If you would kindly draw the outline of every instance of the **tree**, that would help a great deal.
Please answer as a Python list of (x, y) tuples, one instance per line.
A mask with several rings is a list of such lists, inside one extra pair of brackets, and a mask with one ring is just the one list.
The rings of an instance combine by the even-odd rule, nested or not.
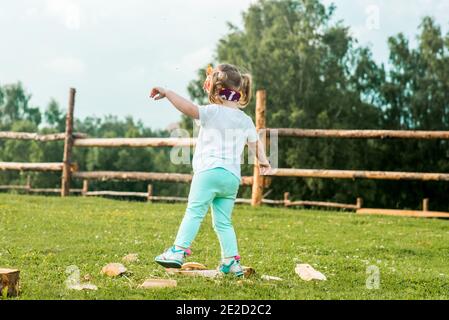
[[(382, 118), (383, 126), (390, 129), (431, 130), (449, 130), (449, 35), (443, 36), (440, 28), (431, 17), (424, 17), (419, 28), (420, 32), (417, 37), (418, 43), (416, 48), (411, 48), (408, 40), (402, 33), (388, 39), (390, 53), (389, 68), (384, 83), (379, 86), (379, 92), (381, 96), (384, 113)], [(396, 141), (385, 146), (379, 157), (379, 163), (386, 170), (396, 170), (430, 172), (449, 172), (449, 155), (447, 151), (448, 141)], [(417, 182), (407, 186), (397, 183), (391, 183), (383, 187), (384, 191), (390, 194), (393, 198), (400, 199), (403, 206), (415, 206), (423, 198), (428, 197), (432, 199), (445, 199), (449, 189), (448, 184), (440, 183)], [(436, 209), (447, 210), (447, 201), (438, 201)]]
[[(377, 67), (372, 60), (368, 49), (361, 50), (354, 47), (354, 40), (349, 36), (348, 28), (341, 24), (331, 22), (335, 6), (326, 7), (317, 0), (261, 0), (252, 5), (243, 15), (243, 30), (231, 24), (229, 33), (220, 40), (216, 49), (216, 61), (235, 64), (252, 73), (256, 89), (266, 89), (268, 93), (268, 114), (267, 122), (269, 127), (312, 128), (374, 128), (379, 126), (380, 110), (368, 101), (364, 101), (361, 97), (369, 95), (368, 89), (361, 85), (367, 71), (377, 72)], [(358, 157), (353, 155), (360, 144), (346, 141), (302, 140), (282, 139), (279, 148), (279, 165), (283, 167), (343, 169), (353, 167), (370, 166), (370, 157)], [(317, 180), (306, 180), (304, 184), (283, 179), (276, 181), (273, 186), (274, 194), (281, 196), (284, 191), (289, 191), (298, 196), (305, 198), (342, 199), (334, 183)], [(204, 71), (199, 70), (199, 79), (192, 81), (188, 89), (192, 98), (202, 103), (201, 87), (204, 77)], [(248, 114), (254, 115), (254, 101), (247, 109)], [(345, 192), (343, 198), (347, 199), (349, 195)], [(251, 173), (248, 167), (246, 172)]]
[(65, 122), (66, 114), (61, 110), (59, 104), (55, 101), (57, 100), (52, 99), (49, 104), (44, 114), (45, 120), (51, 127), (56, 129), (59, 132), (64, 132), (65, 130)]
[(21, 120), (28, 120), (38, 126), (41, 122), (41, 116), (39, 108), (29, 106), (29, 101), (31, 96), (26, 93), (21, 83), (20, 82), (16, 84), (6, 85), (0, 91), (0, 102), (1, 126), (7, 128), (11, 126), (13, 122)]

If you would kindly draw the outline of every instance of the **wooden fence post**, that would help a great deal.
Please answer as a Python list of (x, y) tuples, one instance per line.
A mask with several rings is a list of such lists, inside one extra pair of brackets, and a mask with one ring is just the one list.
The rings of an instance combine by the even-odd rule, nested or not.
[(30, 175), (27, 176), (27, 180), (26, 187), (27, 193), (30, 193), (31, 187), (31, 179)]
[[(252, 206), (260, 206), (262, 202), (263, 191), (264, 187), (264, 177), (260, 175), (257, 157), (255, 158), (254, 165), (253, 183), (252, 190), (252, 200), (251, 202)], [(259, 90), (256, 94), (256, 110), (255, 114), (256, 122), (256, 130), (266, 129), (266, 90)], [(266, 132), (263, 132), (262, 139), (262, 143), (265, 144), (266, 142)]]
[(89, 180), (85, 179), (83, 181), (82, 196), (86, 196), (88, 192), (89, 186)]
[(69, 95), (69, 101), (66, 119), (65, 139), (64, 143), (63, 166), (62, 176), (61, 191), (61, 196), (64, 197), (70, 195), (71, 170), (71, 161), (73, 142), (73, 119), (75, 100), (76, 90), (71, 87)]
[(356, 202), (356, 206), (357, 210), (362, 209), (363, 205), (363, 198), (359, 197), (358, 197)]
[(287, 207), (290, 205), (291, 201), (289, 199), (290, 194), (289, 192), (285, 192), (284, 195), (284, 206)]
[(429, 211), (429, 199), (427, 198), (425, 199), (423, 199), (423, 211), (425, 212)]
[(152, 184), (148, 184), (147, 189), (147, 200), (148, 202), (152, 202), (153, 192), (153, 188)]

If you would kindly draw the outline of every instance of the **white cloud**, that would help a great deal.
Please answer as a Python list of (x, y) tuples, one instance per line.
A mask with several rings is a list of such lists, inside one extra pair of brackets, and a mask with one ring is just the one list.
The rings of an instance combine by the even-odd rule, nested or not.
[(84, 73), (86, 69), (84, 62), (79, 59), (71, 57), (58, 57), (44, 64), (44, 66), (46, 69), (56, 73), (71, 75), (80, 75)]
[(74, 1), (70, 0), (46, 0), (46, 9), (47, 13), (59, 19), (61, 23), (63, 23), (65, 27), (71, 30), (77, 30), (81, 28), (81, 9), (80, 4)]

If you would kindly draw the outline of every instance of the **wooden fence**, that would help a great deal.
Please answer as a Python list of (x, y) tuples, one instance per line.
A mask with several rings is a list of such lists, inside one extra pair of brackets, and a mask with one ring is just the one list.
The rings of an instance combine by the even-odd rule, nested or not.
[[(306, 138), (327, 138), (350, 139), (414, 139), (429, 140), (434, 139), (445, 140), (449, 140), (449, 131), (415, 131), (393, 130), (337, 130), (282, 128), (267, 128), (266, 123), (266, 91), (258, 91), (256, 98), (256, 127), (261, 134), (262, 140), (268, 145), (270, 134), (274, 132), (277, 137)], [(350, 179), (401, 180), (436, 181), (449, 181), (449, 173), (441, 173), (403, 172), (344, 170), (310, 169), (294, 168), (275, 168), (272, 172), (265, 176), (260, 175), (257, 165), (255, 165), (252, 192), (252, 206), (258, 206), (262, 204), (262, 195), (264, 191), (264, 179), (275, 177), (288, 177), (332, 179)], [(338, 208), (352, 209), (356, 210), (358, 214), (381, 214), (405, 216), (434, 217), (449, 218), (449, 213), (443, 212), (435, 212), (429, 211), (427, 198), (424, 202), (428, 205), (423, 205), (423, 211), (397, 210), (375, 209), (366, 209), (362, 208), (362, 201), (359, 197), (356, 205), (333, 203), (326, 202), (302, 201), (290, 202), (284, 199), (286, 206), (298, 205), (305, 206), (322, 206)]]
[[(188, 174), (149, 172), (114, 172), (108, 171), (82, 172), (78, 171), (77, 165), (72, 162), (72, 148), (97, 147), (115, 148), (120, 147), (136, 148), (151, 147), (193, 147), (197, 140), (193, 138), (89, 138), (86, 134), (73, 132), (74, 113), (76, 90), (70, 89), (65, 133), (42, 135), (32, 133), (10, 132), (0, 132), (0, 139), (8, 139), (31, 140), (42, 142), (64, 140), (64, 151), (61, 163), (26, 163), (0, 162), (0, 170), (31, 171), (47, 172), (52, 171), (61, 172), (61, 186), (60, 193), (63, 198), (71, 193), (71, 179), (81, 179), (85, 181), (94, 180), (113, 180), (158, 181), (181, 183), (189, 183), (193, 177)], [(359, 211), (364, 214), (369, 210), (381, 213), (381, 209), (361, 209), (361, 202), (354, 205), (305, 201), (290, 202), (285, 199), (281, 201), (264, 199), (264, 190), (270, 184), (273, 177), (327, 178), (336, 179), (365, 179), (398, 180), (449, 181), (449, 173), (443, 173), (364, 171), (287, 168), (276, 168), (269, 174), (265, 176), (260, 175), (256, 159), (252, 177), (243, 177), (241, 185), (252, 186), (252, 199), (239, 199), (239, 203), (250, 203), (254, 206), (258, 206), (264, 203), (269, 204), (282, 204), (286, 206), (300, 205), (322, 206), (351, 209)], [(266, 119), (267, 96), (263, 89), (256, 92), (256, 115), (255, 124), (263, 142), (267, 145), (271, 133), (275, 133), (279, 137), (310, 138), (375, 139), (440, 139), (449, 140), (449, 131), (352, 130), (325, 130), (282, 128), (267, 128)], [(88, 196), (99, 195), (119, 195), (124, 196), (124, 192), (108, 191), (91, 191), (83, 194)], [(127, 192), (128, 196), (147, 197), (148, 200), (158, 200), (164, 197), (149, 196), (148, 193), (133, 193)], [(185, 201), (185, 198), (170, 197), (177, 201)], [(405, 212), (394, 211), (401, 215)]]

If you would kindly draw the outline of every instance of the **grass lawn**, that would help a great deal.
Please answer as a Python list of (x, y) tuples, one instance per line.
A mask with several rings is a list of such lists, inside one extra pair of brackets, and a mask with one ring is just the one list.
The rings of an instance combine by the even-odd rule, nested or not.
[[(449, 299), (449, 221), (391, 217), (363, 216), (338, 212), (312, 211), (265, 207), (257, 209), (239, 205), (234, 212), (234, 221), (239, 240), (243, 264), (256, 268), (257, 275), (241, 282), (226, 277), (218, 280), (166, 275), (165, 270), (152, 262), (153, 258), (172, 243), (184, 210), (184, 204), (153, 204), (117, 201), (97, 198), (69, 198), (26, 196), (0, 194), (0, 266), (21, 269), (21, 299)], [(203, 263), (212, 268), (217, 266), (219, 259), (219, 246), (208, 215), (193, 246), (193, 255), (189, 260)], [(81, 292), (67, 290), (64, 283), (67, 277), (66, 268), (76, 264), (82, 276), (89, 274), (99, 291)], [(141, 261), (127, 265), (130, 272), (126, 277), (111, 279), (100, 274), (101, 267), (110, 262), (119, 262), (127, 253), (138, 253)], [(298, 262), (309, 263), (328, 277), (326, 282), (304, 282), (293, 271)], [(178, 288), (152, 290), (137, 289), (138, 285), (150, 277), (173, 278), (178, 281)], [(366, 288), (368, 266), (377, 266), (380, 271), (380, 288), (372, 291)], [(275, 283), (259, 279), (264, 274), (282, 277), (284, 281)]]

